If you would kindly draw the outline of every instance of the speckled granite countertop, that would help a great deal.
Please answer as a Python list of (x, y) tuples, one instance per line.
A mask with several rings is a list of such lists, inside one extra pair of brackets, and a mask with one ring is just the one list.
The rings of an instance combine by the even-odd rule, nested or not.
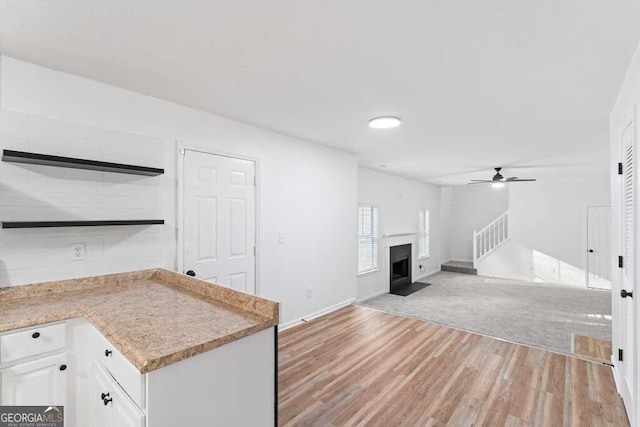
[(126, 357), (143, 373), (151, 371), (277, 325), (279, 317), (279, 303), (239, 292), (166, 270), (157, 269), (6, 288), (0, 288), (0, 332), (78, 317), (86, 318)]

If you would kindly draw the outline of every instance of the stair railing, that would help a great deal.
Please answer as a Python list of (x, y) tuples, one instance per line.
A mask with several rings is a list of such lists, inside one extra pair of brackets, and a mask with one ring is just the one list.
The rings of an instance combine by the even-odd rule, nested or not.
[(473, 261), (474, 267), (477, 267), (478, 262), (484, 258), (508, 240), (509, 236), (508, 211), (507, 211), (481, 230), (473, 233)]

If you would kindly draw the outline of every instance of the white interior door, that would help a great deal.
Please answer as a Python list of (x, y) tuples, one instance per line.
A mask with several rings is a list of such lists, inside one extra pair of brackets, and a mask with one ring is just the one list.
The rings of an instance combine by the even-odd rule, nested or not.
[(587, 219), (588, 223), (587, 232), (587, 286), (592, 288), (607, 289), (611, 289), (611, 257), (610, 242), (611, 208), (608, 206), (591, 206), (587, 208)]
[(255, 293), (255, 244), (256, 226), (255, 177), (255, 162), (246, 160), (193, 151), (185, 150), (183, 175), (184, 215), (184, 273), (192, 272), (201, 279), (248, 293)]
[[(635, 408), (634, 371), (635, 356), (634, 351), (635, 339), (634, 335), (635, 327), (633, 301), (631, 297), (622, 298), (624, 292), (633, 292), (636, 279), (636, 260), (637, 228), (636, 223), (638, 199), (637, 194), (637, 149), (634, 120), (631, 120), (622, 132), (621, 137), (621, 148), (623, 169), (621, 199), (621, 251), (623, 255), (623, 264), (621, 282), (621, 289), (612, 294), (612, 298), (620, 302), (621, 329), (620, 344), (623, 351), (623, 361), (618, 361), (619, 367), (618, 372), (621, 382), (621, 392), (626, 408)], [(629, 416), (633, 417), (632, 411)]]

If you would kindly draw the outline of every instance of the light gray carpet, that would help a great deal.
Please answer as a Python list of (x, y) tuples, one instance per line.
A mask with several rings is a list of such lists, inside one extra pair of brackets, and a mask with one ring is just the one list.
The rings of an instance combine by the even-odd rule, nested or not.
[(406, 297), (386, 294), (365, 301), (360, 304), (385, 311), (503, 339), (514, 342), (567, 354), (571, 354), (571, 334), (583, 335), (611, 341), (611, 303), (609, 291), (593, 290), (557, 285), (524, 282), (447, 272), (439, 272), (424, 279), (430, 286)]

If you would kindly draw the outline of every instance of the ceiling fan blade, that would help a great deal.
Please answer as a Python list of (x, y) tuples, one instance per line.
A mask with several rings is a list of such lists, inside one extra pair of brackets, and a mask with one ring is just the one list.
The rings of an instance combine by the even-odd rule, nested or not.
[(509, 179), (508, 182), (531, 182), (536, 181), (536, 179)]
[(506, 179), (507, 181), (511, 180), (515, 180), (519, 178), (517, 177), (513, 176), (515, 177), (510, 177)]
[(470, 182), (492, 182), (489, 180), (470, 180)]
[(482, 184), (492, 183), (492, 181), (478, 181), (474, 182), (470, 182), (466, 185)]

